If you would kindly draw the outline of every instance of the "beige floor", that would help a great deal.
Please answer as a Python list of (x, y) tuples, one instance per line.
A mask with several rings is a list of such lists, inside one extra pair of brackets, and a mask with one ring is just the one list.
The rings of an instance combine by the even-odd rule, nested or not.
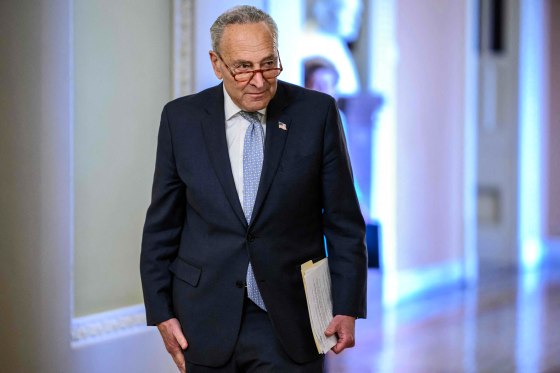
[(368, 319), (357, 321), (357, 346), (336, 356), (329, 352), (327, 359), (327, 373), (341, 372), (364, 373), (372, 372), (393, 373), (521, 373), (560, 372), (560, 265), (550, 265), (542, 270), (521, 275), (511, 269), (482, 269), (478, 285), (448, 288), (406, 302), (391, 310), (383, 309), (380, 304), (380, 274), (370, 269), (368, 297)]

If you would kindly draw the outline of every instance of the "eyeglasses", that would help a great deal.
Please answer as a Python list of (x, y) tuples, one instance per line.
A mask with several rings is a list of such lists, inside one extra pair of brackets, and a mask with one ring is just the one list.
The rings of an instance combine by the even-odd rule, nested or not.
[[(225, 62), (221, 56), (217, 51), (216, 54), (225, 66), (232, 76), (236, 82), (245, 82), (249, 81), (253, 78), (256, 73), (261, 73), (264, 79), (272, 79), (278, 77), (283, 70), (283, 69), (279, 53), (278, 54), (278, 61), (279, 67), (272, 67), (263, 69), (249, 70), (249, 67), (240, 66), (234, 69), (230, 68)], [(274, 61), (264, 63), (267, 64), (276, 65)]]

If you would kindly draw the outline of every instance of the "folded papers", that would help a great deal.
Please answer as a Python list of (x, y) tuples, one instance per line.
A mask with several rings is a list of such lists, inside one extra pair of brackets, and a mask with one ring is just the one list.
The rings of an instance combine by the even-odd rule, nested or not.
[(324, 258), (314, 263), (311, 260), (301, 265), (301, 269), (312, 331), (319, 354), (326, 354), (337, 342), (336, 334), (328, 337), (323, 334), (333, 318), (332, 307), (331, 280), (328, 264), (328, 258)]

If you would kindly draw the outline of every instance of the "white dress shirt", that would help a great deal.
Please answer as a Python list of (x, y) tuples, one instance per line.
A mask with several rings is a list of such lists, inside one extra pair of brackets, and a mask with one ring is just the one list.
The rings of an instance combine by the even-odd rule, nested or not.
[[(236, 188), (242, 207), (243, 205), (243, 159), (244, 141), (245, 135), (250, 123), (238, 113), (242, 110), (235, 104), (227, 92), (224, 86), (224, 106), (225, 116), (226, 136), (230, 162)], [(266, 136), (266, 108), (259, 110), (261, 122), (265, 136)]]

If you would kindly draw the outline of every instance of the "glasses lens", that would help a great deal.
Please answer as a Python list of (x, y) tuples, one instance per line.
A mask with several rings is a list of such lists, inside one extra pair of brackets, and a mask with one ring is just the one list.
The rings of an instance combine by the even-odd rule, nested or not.
[[(260, 70), (256, 70), (261, 72), (263, 77), (266, 79), (270, 79), (275, 78), (280, 75), (281, 69), (279, 68), (272, 68), (274, 69)], [(235, 80), (239, 82), (245, 82), (251, 80), (255, 73), (255, 71), (250, 71), (248, 72), (236, 73), (235, 76)]]
[(250, 80), (254, 74), (253, 73), (252, 71), (248, 71), (250, 72), (237, 73), (235, 76), (235, 80), (242, 82)]
[(272, 69), (266, 70), (263, 71), (263, 77), (268, 78), (266, 79), (274, 78), (278, 76), (280, 72), (280, 69), (276, 68)]

